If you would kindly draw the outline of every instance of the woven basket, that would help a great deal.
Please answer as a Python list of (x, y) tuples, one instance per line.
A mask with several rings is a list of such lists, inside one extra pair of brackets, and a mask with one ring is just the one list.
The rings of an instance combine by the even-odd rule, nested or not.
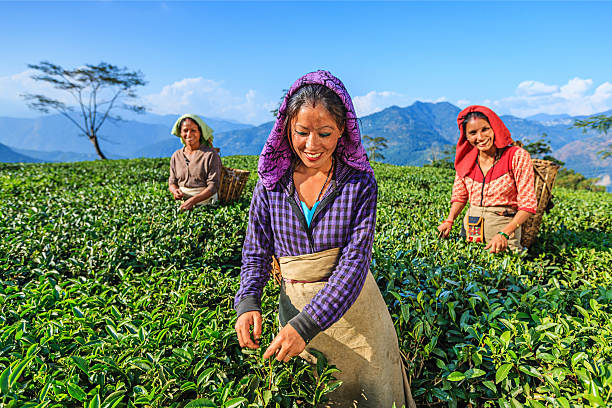
[(219, 200), (223, 203), (228, 203), (239, 198), (247, 182), (250, 172), (244, 170), (229, 168), (222, 165), (219, 193)]
[(538, 204), (536, 214), (531, 216), (522, 226), (521, 239), (521, 245), (525, 247), (531, 246), (535, 241), (542, 221), (542, 217), (547, 207), (552, 196), (552, 190), (556, 176), (560, 166), (551, 161), (539, 159), (532, 159), (535, 176), (535, 192)]

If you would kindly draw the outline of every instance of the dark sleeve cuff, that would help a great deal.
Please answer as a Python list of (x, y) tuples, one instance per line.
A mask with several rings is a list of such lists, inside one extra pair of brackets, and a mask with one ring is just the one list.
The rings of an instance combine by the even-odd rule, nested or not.
[(310, 315), (306, 311), (302, 311), (288, 322), (298, 333), (307, 344), (322, 330), (319, 326)]
[(237, 304), (235, 306), (235, 310), (237, 311), (237, 315), (239, 316), (244, 313), (251, 311), (257, 311), (261, 312), (260, 299), (253, 295), (247, 295)]

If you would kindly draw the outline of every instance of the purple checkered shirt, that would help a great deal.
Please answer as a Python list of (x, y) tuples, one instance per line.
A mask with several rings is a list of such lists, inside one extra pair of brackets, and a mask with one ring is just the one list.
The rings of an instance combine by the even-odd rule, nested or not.
[(310, 228), (306, 227), (305, 218), (300, 208), (298, 195), (293, 185), (291, 169), (282, 177), (273, 190), (267, 190), (259, 181), (254, 189), (247, 231), (242, 254), (241, 285), (235, 299), (235, 307), (239, 315), (248, 311), (256, 310), (261, 311), (261, 297), (263, 289), (270, 276), (272, 254), (278, 257), (308, 254), (335, 248), (341, 248), (338, 264), (326, 284), (300, 313), (289, 321), (307, 343), (314, 336), (340, 319), (356, 300), (362, 288), (370, 266), (376, 218), (377, 186), (374, 176), (350, 167), (338, 160), (334, 179), (322, 198), (311, 222)]

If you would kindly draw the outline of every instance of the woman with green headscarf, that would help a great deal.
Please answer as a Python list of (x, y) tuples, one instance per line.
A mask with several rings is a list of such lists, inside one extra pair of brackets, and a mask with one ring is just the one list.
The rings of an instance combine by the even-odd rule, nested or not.
[(201, 118), (193, 114), (185, 114), (178, 119), (174, 125), (171, 133), (180, 138), (184, 146), (173, 153), (170, 163), (170, 175), (168, 181), (170, 191), (176, 200), (184, 200), (180, 207), (181, 210), (191, 210), (195, 205), (214, 204), (217, 200), (217, 193), (220, 184), (221, 166), (221, 160), (216, 150), (212, 147), (213, 131)]

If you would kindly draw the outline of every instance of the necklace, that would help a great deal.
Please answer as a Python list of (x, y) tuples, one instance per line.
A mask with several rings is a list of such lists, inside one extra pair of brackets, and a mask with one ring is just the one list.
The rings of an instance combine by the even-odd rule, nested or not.
[[(477, 163), (483, 177), (482, 187), (481, 192), (481, 197), (480, 206), (482, 207), (483, 205), (485, 193), (485, 188), (486, 176), (491, 173), (492, 174), (493, 169), (501, 157), (502, 152), (504, 151), (501, 152), (497, 149), (492, 165), (487, 172), (487, 174), (484, 173), (480, 165), (480, 161), (478, 160), (481, 158), (478, 158)], [(487, 192), (489, 191), (489, 186), (490, 185), (486, 184)], [(489, 181), (491, 181), (491, 177), (490, 176)]]
[[(335, 166), (335, 159), (332, 155), (332, 164), (330, 168), (327, 173), (327, 175), (325, 181), (320, 190), (315, 201), (315, 203), (319, 201), (328, 182), (330, 178), (330, 176)], [(293, 165), (293, 171), (295, 170), (295, 166), (297, 163)], [(295, 186), (295, 182), (294, 180), (294, 184)]]
[(328, 171), (325, 181), (319, 193), (315, 202), (318, 202), (329, 179), (331, 173), (334, 167), (335, 163), (335, 159), (332, 155), (332, 163), (329, 170)]

